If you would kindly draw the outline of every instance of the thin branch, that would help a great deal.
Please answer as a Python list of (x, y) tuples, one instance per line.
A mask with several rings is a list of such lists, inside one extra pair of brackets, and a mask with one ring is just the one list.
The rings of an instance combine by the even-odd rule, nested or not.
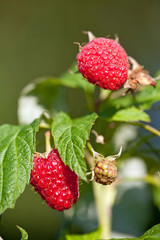
[(134, 125), (145, 129), (152, 133), (153, 134), (159, 137), (160, 137), (160, 131), (151, 126), (147, 124), (145, 124), (138, 122), (128, 122), (128, 124)]

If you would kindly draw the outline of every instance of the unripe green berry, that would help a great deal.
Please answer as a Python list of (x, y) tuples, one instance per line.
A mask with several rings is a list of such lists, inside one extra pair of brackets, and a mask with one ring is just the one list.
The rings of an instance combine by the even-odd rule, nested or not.
[(115, 161), (110, 161), (107, 159), (103, 159), (102, 161), (98, 161), (95, 163), (94, 172), (94, 178), (96, 182), (104, 185), (109, 185), (114, 182), (118, 174), (118, 172)]

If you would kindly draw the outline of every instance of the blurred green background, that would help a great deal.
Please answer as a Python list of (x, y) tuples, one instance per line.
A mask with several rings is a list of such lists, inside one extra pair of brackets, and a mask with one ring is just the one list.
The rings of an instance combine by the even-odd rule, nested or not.
[[(159, 27), (160, 23), (160, 0), (154, 0), (83, 0), (79, 1), (73, 0), (48, 0), (44, 1), (32, 0), (25, 1), (15, 0), (16, 1), (7, 0), (5, 1), (0, 1), (0, 81), (1, 85), (0, 90), (0, 124), (6, 123), (17, 124), (17, 102), (21, 91), (29, 82), (38, 77), (45, 75), (50, 75), (57, 76), (65, 71), (75, 59), (79, 48), (72, 42), (87, 42), (87, 37), (82, 34), (82, 30), (92, 31), (97, 36), (105, 36), (109, 35), (114, 39), (114, 34), (118, 34), (122, 45), (126, 50), (128, 54), (135, 58), (151, 72), (152, 76), (160, 67), (160, 31)], [(62, 223), (62, 213), (58, 213), (45, 205), (42, 205), (42, 200), (32, 192), (29, 186), (19, 199), (14, 210), (7, 210), (3, 216), (0, 228), (0, 235), (8, 240), (21, 238), (15, 226), (16, 224), (27, 230), (31, 239), (57, 239), (57, 235)], [(97, 226), (97, 222), (93, 221), (95, 214), (92, 210), (95, 204), (89, 200), (92, 199), (92, 193), (84, 183), (81, 187), (81, 199), (78, 204), (77, 209), (81, 206), (84, 213), (78, 223), (72, 228), (77, 232), (94, 230)], [(84, 208), (88, 209), (87, 203), (92, 205), (90, 212), (86, 213)], [(84, 226), (89, 218), (91, 223), (88, 225), (86, 230)], [(134, 234), (134, 231), (128, 232)], [(135, 232), (136, 235), (141, 232)]]

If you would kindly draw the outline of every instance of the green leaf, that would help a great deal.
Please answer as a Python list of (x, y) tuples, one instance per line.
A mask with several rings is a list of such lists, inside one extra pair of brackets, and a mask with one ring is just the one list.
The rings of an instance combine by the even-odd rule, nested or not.
[(159, 81), (158, 79), (156, 88), (154, 88), (151, 86), (149, 86), (145, 88), (137, 94), (136, 101), (139, 105), (140, 108), (145, 109), (149, 109), (152, 105), (154, 103), (158, 101), (160, 101), (160, 90), (159, 92), (160, 86), (160, 79)]
[[(139, 238), (120, 238), (120, 239), (119, 238), (118, 239), (117, 238), (113, 238), (108, 240), (141, 240)], [(105, 239), (98, 239), (98, 240), (105, 240)], [(107, 240), (107, 239), (106, 240)]]
[(34, 82), (30, 84), (23, 90), (22, 95), (27, 96), (33, 96), (37, 98), (37, 104), (41, 105), (42, 106), (46, 109), (50, 111), (52, 113), (59, 111), (60, 109), (62, 110), (66, 110), (65, 95), (65, 89), (64, 88), (60, 88), (61, 85), (64, 85), (60, 79), (51, 77), (43, 77), (32, 81)]
[(101, 233), (102, 232), (101, 228), (97, 229), (96, 231), (89, 233), (81, 235), (66, 235), (66, 239), (69, 240), (93, 240), (100, 239)]
[(154, 186), (152, 187), (154, 202), (154, 203), (158, 208), (160, 212), (160, 187)]
[[(24, 89), (24, 94), (27, 95), (37, 96), (39, 104), (44, 106), (48, 109), (52, 108), (54, 103), (57, 107), (58, 102), (56, 99), (58, 95), (62, 90), (60, 92), (59, 86), (63, 86), (73, 88), (80, 88), (87, 92), (92, 93), (94, 92), (95, 86), (87, 81), (81, 74), (77, 72), (78, 70), (76, 64), (73, 64), (70, 69), (71, 70), (68, 70), (62, 75), (58, 78), (52, 77), (44, 77), (36, 79)], [(65, 93), (61, 94), (64, 95), (64, 94)], [(56, 104), (55, 103), (56, 100)]]
[(158, 224), (152, 227), (152, 228), (145, 232), (145, 234), (143, 234), (140, 238), (140, 240), (159, 240), (160, 238), (160, 224)]
[(40, 119), (36, 119), (33, 123), (27, 126), (17, 126), (9, 125), (5, 124), (0, 127), (0, 137), (1, 135), (0, 142), (0, 214), (4, 212), (8, 208), (13, 208), (16, 200), (24, 190), (26, 185), (30, 179), (30, 174), (32, 166), (33, 153), (35, 152), (35, 136), (38, 129)]
[(22, 228), (18, 226), (16, 227), (20, 230), (21, 234), (21, 238), (22, 236), (21, 240), (28, 240), (28, 235), (26, 231)]
[[(37, 117), (37, 116), (40, 111), (40, 114), (46, 110), (47, 110), (53, 115), (57, 114), (57, 112), (62, 111), (67, 111), (66, 94), (66, 87), (73, 88), (79, 88), (85, 91), (89, 99), (92, 95), (94, 91), (95, 86), (87, 81), (80, 73), (73, 73), (68, 71), (58, 78), (45, 76), (34, 80), (34, 81), (25, 87), (22, 92), (19, 101), (19, 107), (18, 114), (19, 118), (22, 123), (28, 123), (25, 117), (24, 119), (24, 114), (30, 117), (28, 119), (33, 119)], [(72, 70), (77, 71), (76, 65), (72, 66)]]
[(88, 82), (88, 80), (83, 77), (81, 73), (78, 73), (78, 69), (76, 64), (73, 64), (70, 69), (70, 71), (68, 71), (65, 73), (60, 77), (61, 81), (62, 84), (68, 87), (76, 88), (80, 88), (82, 89), (86, 92), (93, 93), (95, 89), (95, 86), (92, 84)]
[(131, 108), (122, 109), (116, 112), (110, 119), (112, 121), (130, 122), (137, 121), (142, 121), (149, 122), (150, 120), (150, 119), (147, 113), (146, 113), (139, 109), (134, 107), (129, 107)]
[[(47, 93), (49, 94), (49, 98), (55, 98), (55, 94), (56, 95), (58, 90), (58, 86), (63, 86), (71, 88), (80, 88), (87, 92), (93, 93), (95, 88), (95, 86), (87, 81), (81, 74), (77, 72), (75, 73), (71, 71), (67, 70), (64, 74), (57, 78), (55, 77), (51, 77), (45, 76), (41, 78), (35, 79), (32, 84), (28, 85), (31, 87), (26, 89), (28, 90), (29, 88), (28, 95), (35, 95), (39, 96), (43, 98), (42, 100), (45, 100), (45, 97), (48, 96)], [(46, 100), (49, 102), (50, 99)], [(43, 96), (41, 96), (42, 94), (43, 92)], [(52, 96), (51, 94), (52, 92)]]
[(156, 88), (153, 88), (153, 86), (148, 86), (144, 87), (138, 92), (137, 93), (134, 97), (130, 94), (125, 95), (118, 98), (113, 99), (112, 103), (114, 103), (112, 104), (118, 108), (123, 108), (133, 106), (133, 105), (139, 107), (137, 108), (143, 109), (145, 110), (150, 108), (155, 102), (160, 101), (160, 90), (159, 92), (160, 86), (160, 80), (157, 80), (157, 84)]
[(52, 134), (54, 138), (54, 141), (56, 149), (58, 149), (60, 155), (64, 163), (70, 167), (78, 175), (83, 179), (86, 180), (86, 164), (84, 160), (84, 149), (86, 142), (89, 137), (90, 132), (95, 120), (98, 116), (94, 113), (77, 119), (72, 120), (68, 115), (62, 112), (58, 114), (53, 122), (52, 127)]
[[(160, 238), (160, 224), (158, 224), (154, 226), (143, 234), (141, 237), (137, 238), (122, 238), (121, 240), (159, 240)], [(109, 240), (118, 240), (120, 239), (115, 238), (113, 238), (111, 239)]]

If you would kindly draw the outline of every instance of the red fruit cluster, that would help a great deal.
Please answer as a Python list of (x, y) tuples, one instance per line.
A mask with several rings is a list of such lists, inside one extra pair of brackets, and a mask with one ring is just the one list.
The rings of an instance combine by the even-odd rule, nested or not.
[(50, 207), (59, 211), (62, 211), (71, 208), (72, 204), (75, 204), (79, 196), (79, 191), (78, 176), (69, 168), (70, 167), (65, 165), (61, 159), (57, 150), (56, 149), (52, 149), (48, 155), (47, 158), (45, 158), (37, 154), (34, 158), (33, 163), (33, 169), (31, 172), (31, 177), (30, 182), (34, 187), (37, 192), (41, 195), (42, 199), (46, 200), (47, 203)]
[(100, 87), (105, 89), (116, 90), (120, 88), (124, 83), (127, 79), (128, 75), (129, 64), (126, 53), (122, 46), (114, 40), (110, 39), (102, 38), (95, 38), (95, 39), (86, 44), (77, 55), (78, 66), (79, 72), (81, 72), (84, 77), (90, 82)]

